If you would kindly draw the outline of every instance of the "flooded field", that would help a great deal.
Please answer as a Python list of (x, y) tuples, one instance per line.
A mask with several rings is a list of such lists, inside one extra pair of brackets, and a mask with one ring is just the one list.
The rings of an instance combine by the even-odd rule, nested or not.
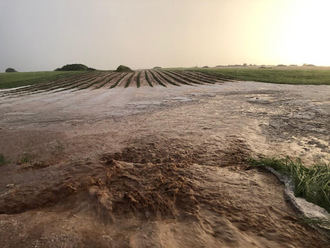
[[(252, 156), (290, 156), (300, 158), (307, 164), (330, 162), (330, 86), (280, 85), (251, 82), (229, 82), (192, 73), (187, 73), (144, 71), (139, 73), (99, 75), (75, 83), (25, 87), (1, 92), (0, 105), (0, 152), (8, 162), (0, 167), (0, 243), (8, 247), (326, 247), (328, 239), (304, 223), (283, 196), (283, 186), (272, 174), (247, 167), (246, 159)], [(149, 86), (148, 75), (154, 79)]]

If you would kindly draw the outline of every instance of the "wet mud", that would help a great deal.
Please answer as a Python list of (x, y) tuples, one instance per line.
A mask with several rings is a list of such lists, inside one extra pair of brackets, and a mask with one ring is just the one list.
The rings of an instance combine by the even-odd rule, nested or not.
[(246, 162), (249, 157), (262, 155), (299, 157), (307, 164), (329, 161), (329, 130), (330, 88), (325, 86), (297, 86), (265, 84), (248, 82), (228, 82), (221, 85), (166, 87), (132, 87), (108, 90), (84, 90), (71, 92), (43, 93), (0, 100), (0, 150), (8, 162), (0, 167), (0, 243), (2, 247), (326, 247), (329, 243), (328, 238), (304, 223), (283, 195), (284, 186), (271, 173), (250, 168)]

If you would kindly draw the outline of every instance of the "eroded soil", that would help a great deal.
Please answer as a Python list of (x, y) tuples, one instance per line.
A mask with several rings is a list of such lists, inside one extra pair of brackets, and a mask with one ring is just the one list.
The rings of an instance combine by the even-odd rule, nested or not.
[(262, 155), (299, 157), (307, 164), (330, 161), (329, 142), (330, 86), (307, 86), (277, 85), (247, 82), (226, 82), (222, 84), (173, 87), (136, 87), (89, 90), (50, 92), (0, 99), (0, 151), (9, 163), (0, 167), (0, 247), (325, 247), (329, 244), (327, 238), (305, 224), (283, 196), (283, 187), (274, 176), (266, 172), (249, 168), (246, 164), (247, 157)]

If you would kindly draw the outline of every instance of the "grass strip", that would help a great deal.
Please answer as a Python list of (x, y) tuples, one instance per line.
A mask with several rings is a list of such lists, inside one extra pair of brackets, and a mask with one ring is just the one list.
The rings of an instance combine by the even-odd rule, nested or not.
[(189, 68), (190, 71), (200, 72), (226, 79), (232, 79), (246, 81), (255, 81), (268, 83), (287, 84), (319, 85), (330, 85), (330, 70), (320, 69), (292, 69), (288, 68), (284, 69), (276, 68), (211, 68), (207, 69), (197, 68)]
[(292, 180), (294, 187), (294, 193), (296, 197), (301, 197), (306, 199), (306, 200), (324, 208), (330, 213), (330, 164), (315, 164), (310, 167), (306, 167), (302, 164), (300, 160), (293, 160), (289, 158), (282, 159), (272, 158), (262, 158), (260, 159), (249, 159), (249, 165), (257, 167), (268, 167), (272, 168), (278, 172), (287, 176)]
[(14, 88), (24, 86), (43, 83), (60, 79), (70, 76), (75, 75), (82, 74), (86, 72), (77, 71), (73, 72), (53, 71), (46, 71), (44, 72), (24, 72), (4, 73), (0, 73), (0, 89)]

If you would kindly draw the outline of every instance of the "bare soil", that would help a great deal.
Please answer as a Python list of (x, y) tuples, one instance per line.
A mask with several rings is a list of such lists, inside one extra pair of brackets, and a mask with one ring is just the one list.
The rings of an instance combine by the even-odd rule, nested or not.
[(4, 155), (8, 163), (0, 167), (0, 247), (326, 247), (330, 244), (327, 238), (301, 221), (299, 215), (286, 200), (283, 194), (283, 186), (272, 174), (247, 167), (246, 159), (252, 156), (287, 156), (299, 157), (307, 164), (330, 161), (330, 86), (279, 85), (250, 82), (227, 82), (212, 84), (198, 84), (161, 87), (149, 87), (143, 72), (141, 78), (141, 87), (124, 87), (76, 90), (5, 96), (0, 98), (0, 153)]

